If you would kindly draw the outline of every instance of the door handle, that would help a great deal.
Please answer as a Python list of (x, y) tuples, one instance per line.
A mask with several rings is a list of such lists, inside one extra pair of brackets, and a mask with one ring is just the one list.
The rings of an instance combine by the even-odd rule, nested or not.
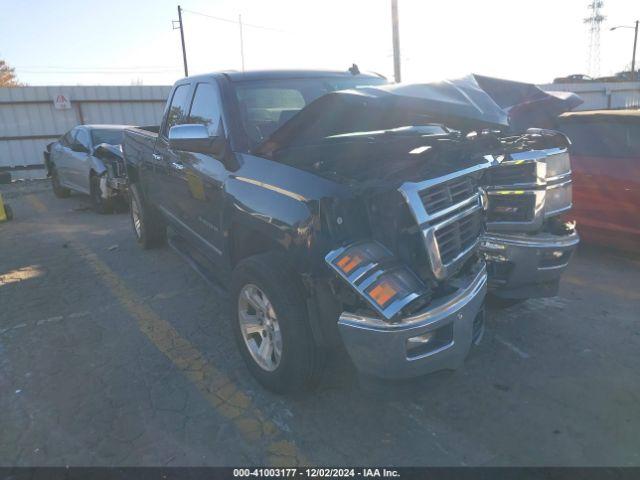
[(161, 161), (163, 158), (163, 156), (159, 154), (154, 153), (153, 155), (152, 153), (152, 158), (157, 161)]
[(178, 170), (182, 170), (185, 168), (183, 163), (179, 162), (170, 162), (170, 164), (174, 169)]

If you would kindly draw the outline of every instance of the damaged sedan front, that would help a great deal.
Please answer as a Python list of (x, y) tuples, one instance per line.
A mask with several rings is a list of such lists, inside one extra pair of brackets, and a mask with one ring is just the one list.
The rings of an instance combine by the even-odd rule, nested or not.
[(47, 174), (51, 179), (54, 194), (59, 198), (66, 198), (74, 191), (90, 195), (93, 210), (99, 213), (109, 213), (119, 205), (124, 205), (127, 193), (126, 173), (121, 146), (123, 138), (123, 131), (126, 126), (120, 125), (78, 125), (54, 142), (48, 145), (43, 153)]

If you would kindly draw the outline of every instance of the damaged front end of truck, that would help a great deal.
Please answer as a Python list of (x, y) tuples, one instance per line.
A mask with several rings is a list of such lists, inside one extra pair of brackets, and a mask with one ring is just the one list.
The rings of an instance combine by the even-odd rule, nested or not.
[(481, 249), (489, 267), (489, 287), (492, 294), (503, 299), (516, 300), (557, 295), (561, 274), (566, 268), (579, 240), (574, 224), (565, 220), (563, 216), (572, 207), (572, 188), (570, 158), (567, 149), (569, 141), (557, 132), (541, 130), (530, 130), (529, 136), (540, 145), (533, 147), (527, 146), (500, 157), (496, 166), (492, 168), (488, 178), (487, 193), (489, 197), (486, 227), (487, 231), (483, 237)]
[[(344, 185), (350, 195), (322, 199), (319, 210), (324, 235), (317, 241), (326, 247), (324, 259), (332, 274), (315, 286), (321, 296), (319, 308), (330, 318), (338, 317), (338, 332), (350, 356), (360, 370), (380, 377), (399, 378), (459, 367), (472, 345), (481, 339), (484, 327), (484, 300), (488, 288), (496, 292), (525, 292), (520, 287), (526, 283), (541, 284), (557, 281), (577, 242), (577, 235), (557, 218), (570, 207), (570, 171), (565, 137), (555, 132), (534, 129), (512, 132), (509, 112), (480, 87), (478, 79), (469, 77), (460, 81), (426, 85), (393, 85), (330, 93), (312, 103), (280, 128), (256, 152)], [(514, 263), (508, 275), (500, 276), (507, 264)], [(521, 114), (517, 121), (526, 123)]]

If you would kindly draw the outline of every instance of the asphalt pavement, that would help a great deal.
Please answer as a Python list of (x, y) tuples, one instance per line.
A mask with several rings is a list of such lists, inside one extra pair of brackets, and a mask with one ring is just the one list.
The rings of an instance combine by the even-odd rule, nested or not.
[(62, 466), (293, 465), (521, 465), (640, 466), (640, 258), (608, 251), (581, 247), (563, 281), (560, 296), (489, 312), (485, 337), (459, 370), (401, 382), (380, 381), (358, 375), (344, 352), (334, 352), (318, 389), (305, 395), (278, 396), (265, 391), (249, 376), (235, 347), (229, 325), (229, 298), (212, 288), (169, 248), (143, 252), (135, 243), (128, 214), (98, 215), (88, 209), (88, 198), (78, 195), (62, 200), (54, 198), (47, 182), (27, 182), (0, 190), (14, 211), (15, 220), (0, 224), (0, 466)]

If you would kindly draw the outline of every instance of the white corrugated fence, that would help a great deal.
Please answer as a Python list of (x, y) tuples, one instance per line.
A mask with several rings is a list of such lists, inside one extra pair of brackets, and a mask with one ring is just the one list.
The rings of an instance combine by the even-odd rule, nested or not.
[(583, 82), (581, 83), (553, 84), (538, 85), (544, 90), (553, 91), (567, 91), (576, 93), (584, 100), (583, 104), (576, 108), (576, 110), (624, 109), (627, 108), (640, 108), (640, 82)]
[(41, 177), (45, 174), (42, 168), (43, 158), (42, 153), (46, 145), (78, 124), (114, 124), (153, 125), (158, 123), (171, 87), (167, 86), (43, 86), (37, 87), (0, 88), (0, 170), (11, 170), (13, 178), (26, 178)]
[[(114, 124), (153, 125), (158, 123), (171, 87), (167, 86), (43, 86), (37, 87), (0, 88), (0, 171), (10, 169), (14, 178), (28, 178), (44, 176), (42, 151), (48, 143), (78, 124)], [(603, 83), (580, 83), (539, 85), (546, 90), (572, 91), (581, 96), (585, 102), (576, 110), (622, 108), (640, 108), (640, 82), (613, 82)]]

